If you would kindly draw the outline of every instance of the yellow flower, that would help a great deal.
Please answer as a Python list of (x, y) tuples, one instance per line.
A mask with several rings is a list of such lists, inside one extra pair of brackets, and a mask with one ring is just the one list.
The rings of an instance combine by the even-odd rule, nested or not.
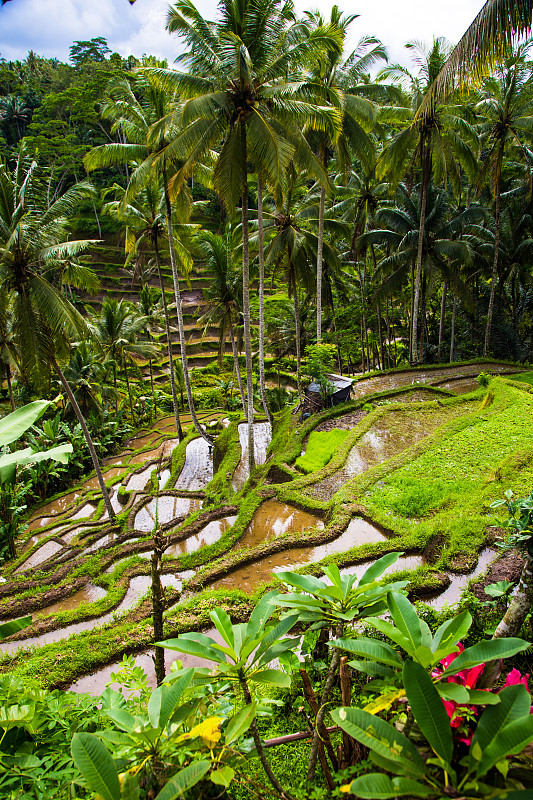
[(217, 744), (221, 737), (220, 726), (223, 721), (223, 718), (217, 717), (211, 717), (198, 724), (188, 733), (180, 737), (180, 739), (201, 737), (205, 745), (211, 749)]

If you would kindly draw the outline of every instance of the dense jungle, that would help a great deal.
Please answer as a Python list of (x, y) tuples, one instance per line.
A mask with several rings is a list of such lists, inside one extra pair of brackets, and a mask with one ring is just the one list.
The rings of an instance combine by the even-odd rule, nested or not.
[(0, 60), (0, 796), (12, 800), (216, 800), (366, 798), (473, 798), (523, 800), (533, 797), (533, 707), (530, 691), (533, 584), (533, 47), (530, 0), (489, 0), (456, 47), (442, 38), (406, 44), (413, 69), (391, 62), (386, 44), (367, 34), (350, 53), (345, 39), (360, 21), (334, 4), (329, 15), (297, 12), (291, 0), (220, 0), (215, 19), (205, 19), (191, 0), (178, 0), (168, 9), (167, 30), (176, 40), (177, 63), (112, 53), (104, 36), (73, 42), (68, 63), (30, 51), (23, 61)]

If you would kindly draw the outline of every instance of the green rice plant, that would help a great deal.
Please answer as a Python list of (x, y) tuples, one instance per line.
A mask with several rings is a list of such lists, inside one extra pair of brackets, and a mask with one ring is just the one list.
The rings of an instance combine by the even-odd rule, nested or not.
[(312, 431), (309, 437), (308, 444), (305, 454), (299, 457), (295, 463), (297, 468), (307, 474), (322, 468), (329, 462), (336, 451), (345, 439), (349, 432), (348, 430), (334, 429), (332, 431), (320, 432)]

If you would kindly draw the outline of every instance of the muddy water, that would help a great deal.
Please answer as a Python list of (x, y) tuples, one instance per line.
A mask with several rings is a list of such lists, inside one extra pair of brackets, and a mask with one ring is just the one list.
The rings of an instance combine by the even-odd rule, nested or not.
[(84, 603), (88, 603), (95, 602), (105, 596), (107, 591), (101, 587), (88, 583), (85, 587), (69, 597), (45, 608), (39, 611), (34, 613), (34, 620), (39, 617), (43, 617), (51, 614), (74, 610)]
[(199, 533), (171, 546), (165, 550), (165, 554), (174, 558), (178, 557), (184, 554), (193, 552), (203, 547), (210, 545), (219, 540), (222, 535), (228, 528), (232, 526), (237, 518), (236, 516), (231, 516), (222, 519), (213, 521), (207, 524)]
[[(99, 485), (97, 477), (95, 476), (82, 484), (81, 487), (84, 491), (99, 490)], [(107, 470), (103, 473), (103, 477), (106, 482), (110, 479), (117, 477), (125, 471), (119, 467), (115, 467)]]
[(37, 544), (43, 539), (52, 535), (61, 537), (63, 541), (67, 541), (65, 533), (62, 536), (62, 531), (66, 530), (68, 526), (64, 525), (60, 525), (60, 526), (51, 530), (45, 531), (36, 534), (30, 537), (26, 542), (24, 546), (24, 550), (29, 549)]
[(48, 559), (60, 552), (63, 546), (53, 541), (49, 541), (37, 550), (19, 567), (15, 570), (15, 574), (17, 574), (38, 566)]
[(480, 388), (476, 378), (464, 378), (437, 384), (439, 388), (448, 390), (458, 394), (464, 394), (475, 391)]
[[(238, 425), (239, 438), (241, 449), (241, 459), (233, 475), (232, 483), (234, 491), (240, 491), (244, 485), (249, 475), (248, 466), (248, 427), (247, 423), (242, 423)], [(254, 423), (254, 449), (255, 463), (259, 465), (264, 463), (266, 459), (266, 455), (271, 439), (271, 426), (269, 422)]]
[(462, 376), (476, 376), (483, 371), (494, 375), (499, 374), (511, 374), (516, 371), (516, 367), (494, 363), (486, 363), (449, 367), (431, 370), (425, 370), (421, 369), (386, 375), (378, 375), (372, 378), (360, 380), (352, 386), (352, 400), (370, 393), (392, 389), (412, 383), (425, 383), (442, 385), (440, 381), (447, 379), (451, 380)]
[(207, 484), (213, 477), (213, 472), (212, 449), (204, 439), (200, 437), (190, 442), (187, 446), (184, 466), (177, 480), (174, 488), (184, 490), (194, 491), (203, 490)]
[[(70, 492), (43, 506), (34, 514), (30, 521), (30, 526), (33, 530), (33, 524), (38, 518), (56, 516), (62, 513), (73, 505), (82, 495), (82, 490), (76, 490), (71, 492)], [(50, 520), (41, 519), (39, 525), (46, 525)]]
[(276, 500), (267, 500), (257, 509), (242, 539), (238, 542), (237, 547), (244, 548), (251, 548), (263, 542), (277, 537), (289, 531), (294, 532), (300, 532), (312, 528), (324, 528), (324, 523), (318, 517), (289, 505), (281, 503)]
[[(136, 605), (141, 596), (145, 595), (151, 586), (151, 576), (138, 576), (131, 579), (129, 587), (121, 604), (113, 611), (98, 618), (75, 623), (63, 628), (45, 633), (39, 636), (12, 642), (0, 642), (0, 652), (13, 653), (20, 649), (35, 646), (40, 646), (66, 638), (74, 634), (99, 628), (112, 621), (114, 616), (129, 610)], [(176, 588), (181, 588), (181, 581), (173, 575), (165, 575), (161, 577), (162, 586), (172, 586)]]
[[(342, 553), (359, 543), (357, 539), (363, 536), (363, 527), (353, 526), (333, 541), (322, 545), (291, 550), (275, 554), (266, 558), (241, 568), (214, 582), (209, 588), (240, 589), (245, 592), (251, 593), (256, 590), (260, 583), (270, 581), (275, 573), (281, 570), (294, 569), (301, 567), (308, 563), (313, 563), (319, 561), (325, 557), (337, 553)], [(365, 541), (371, 541), (370, 536), (382, 538), (382, 534), (365, 523), (360, 520), (365, 530)]]
[(477, 564), (474, 570), (468, 574), (464, 574), (449, 573), (451, 580), (449, 587), (437, 596), (431, 599), (423, 601), (436, 608), (441, 608), (446, 604), (454, 604), (458, 602), (462, 593), (467, 586), (468, 582), (487, 570), (488, 566), (499, 556), (499, 551), (492, 548), (485, 548), (480, 552)]
[(157, 468), (157, 464), (151, 464), (145, 469), (138, 473), (132, 474), (128, 480), (125, 487), (129, 491), (142, 491), (144, 490), (152, 472)]
[(166, 485), (171, 475), (170, 469), (166, 469), (157, 475), (158, 486), (160, 492)]
[[(399, 557), (395, 563), (385, 569), (382, 575), (389, 575), (404, 570), (413, 570), (425, 563), (423, 557), (419, 555), (405, 555)], [(347, 567), (340, 570), (342, 575), (355, 575), (360, 580), (363, 575), (370, 566), (375, 562), (375, 558), (371, 561), (365, 562)]]
[(202, 501), (197, 498), (186, 498), (176, 497), (169, 495), (161, 495), (155, 498), (138, 512), (135, 518), (134, 526), (135, 530), (148, 532), (152, 531), (156, 522), (156, 513), (158, 524), (164, 524), (176, 520), (184, 518), (194, 511), (199, 510), (202, 506)]
[[(119, 670), (122, 662), (116, 662), (91, 675), (85, 676), (70, 686), (68, 690), (80, 693), (88, 693), (92, 695), (100, 695), (110, 681), (110, 674)], [(215, 663), (206, 660), (169, 650), (165, 650), (165, 668), (167, 675), (170, 671), (172, 663), (178, 660), (182, 662), (183, 668), (194, 667), (203, 667), (212, 668)], [(135, 665), (142, 668), (147, 673), (149, 686), (155, 689), (156, 683), (153, 656), (153, 649), (139, 654), (135, 658)], [(219, 644), (225, 644), (217, 630), (213, 628), (202, 632), (211, 637)], [(111, 687), (119, 692), (119, 684), (111, 682)]]
[(73, 516), (69, 517), (69, 520), (72, 521), (80, 519), (89, 518), (93, 514), (96, 509), (96, 506), (89, 503), (82, 506)]
[(150, 460), (158, 459), (161, 455), (160, 448), (156, 448), (136, 455), (132, 457), (130, 463), (133, 464), (138, 464), (146, 462)]

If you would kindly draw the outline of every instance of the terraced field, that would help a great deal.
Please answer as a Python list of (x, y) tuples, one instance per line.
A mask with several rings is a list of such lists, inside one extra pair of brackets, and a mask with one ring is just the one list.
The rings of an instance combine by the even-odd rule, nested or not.
[[(342, 570), (361, 576), (375, 557), (389, 551), (404, 552), (394, 568), (409, 576), (413, 596), (428, 598), (435, 609), (456, 598), (469, 579), (486, 569), (496, 555), (491, 542), (499, 514), (490, 510), (489, 501), (503, 492), (494, 475), (508, 471), (511, 484), (518, 488), (530, 478), (524, 471), (503, 467), (523, 453), (523, 439), (508, 435), (512, 425), (526, 431), (533, 418), (533, 398), (527, 386), (496, 380), (488, 393), (471, 385), (480, 370), (506, 374), (518, 370), (509, 364), (485, 363), (391, 373), (358, 380), (354, 388), (355, 401), (299, 423), (297, 414), (279, 413), (272, 432), (268, 423), (256, 422), (256, 459), (259, 466), (250, 481), (246, 465), (246, 425), (228, 422), (223, 412), (203, 413), (202, 424), (218, 423), (224, 452), (218, 470), (213, 470), (213, 455), (204, 441), (193, 432), (179, 445), (172, 417), (164, 417), (129, 440), (124, 451), (104, 464), (106, 484), (111, 488), (117, 523), (110, 526), (92, 476), (34, 512), (15, 561), (6, 566), (0, 588), (0, 617), (5, 620), (32, 612), (33, 624), (3, 643), (0, 669), (39, 676), (47, 686), (71, 685), (98, 692), (123, 653), (136, 653), (144, 665), (153, 639), (149, 575), (155, 525), (166, 535), (162, 572), (166, 606), (165, 635), (206, 626), (210, 608), (221, 604), (238, 620), (247, 616), (254, 595), (275, 582), (275, 573), (282, 568), (309, 570), (317, 574), (333, 559)], [(307, 476), (294, 468), (296, 457), (305, 450), (311, 429), (345, 428), (348, 434), (328, 465)]]

